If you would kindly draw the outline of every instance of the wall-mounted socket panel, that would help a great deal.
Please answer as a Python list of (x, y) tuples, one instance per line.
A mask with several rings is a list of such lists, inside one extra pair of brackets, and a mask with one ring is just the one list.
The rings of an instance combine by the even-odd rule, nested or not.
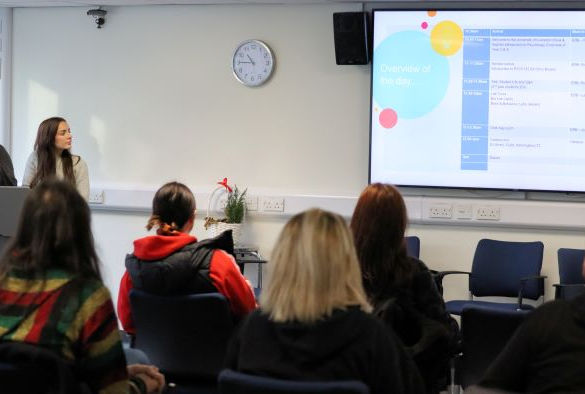
[(480, 206), (476, 207), (475, 214), (475, 220), (483, 220), (500, 221), (500, 207), (496, 206), (491, 206), (485, 205), (487, 206)]
[(471, 204), (455, 204), (454, 209), (454, 218), (457, 219), (463, 220), (467, 219), (469, 220), (473, 218), (473, 208)]
[(428, 218), (439, 218), (448, 219), (452, 218), (453, 214), (453, 208), (451, 204), (443, 203), (438, 203), (429, 206), (428, 211)]
[(262, 211), (267, 212), (284, 212), (284, 197), (278, 197), (266, 196), (262, 198)]
[(246, 210), (249, 211), (258, 211), (258, 196), (248, 195), (246, 197)]
[(94, 204), (103, 204), (105, 199), (104, 192), (102, 189), (91, 189), (89, 195), (89, 197), (88, 202)]

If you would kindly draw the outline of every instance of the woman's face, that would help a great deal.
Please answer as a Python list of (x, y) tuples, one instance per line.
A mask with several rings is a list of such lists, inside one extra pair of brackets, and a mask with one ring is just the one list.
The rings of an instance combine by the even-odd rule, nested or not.
[(59, 153), (66, 149), (70, 149), (72, 144), (72, 138), (70, 129), (68, 123), (63, 121), (59, 124), (55, 138), (55, 147)]

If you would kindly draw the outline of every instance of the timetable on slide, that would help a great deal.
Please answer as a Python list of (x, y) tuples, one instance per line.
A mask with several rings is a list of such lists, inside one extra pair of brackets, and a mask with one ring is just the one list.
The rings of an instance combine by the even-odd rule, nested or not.
[(375, 11), (372, 89), (370, 180), (417, 186), (472, 187), (535, 190), (585, 191), (585, 11), (479, 11)]

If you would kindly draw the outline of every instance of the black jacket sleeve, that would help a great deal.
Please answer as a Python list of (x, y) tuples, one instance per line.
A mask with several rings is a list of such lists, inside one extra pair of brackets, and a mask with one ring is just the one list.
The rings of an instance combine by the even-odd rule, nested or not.
[(17, 181), (14, 175), (14, 171), (12, 162), (10, 157), (8, 153), (2, 145), (0, 145), (0, 186), (17, 186)]
[(424, 385), (414, 362), (406, 352), (400, 341), (393, 332), (380, 325), (379, 329), (373, 333), (372, 344), (374, 344), (372, 365), (370, 379), (367, 383), (371, 390), (371, 394), (401, 393), (408, 394), (424, 394), (425, 390)]

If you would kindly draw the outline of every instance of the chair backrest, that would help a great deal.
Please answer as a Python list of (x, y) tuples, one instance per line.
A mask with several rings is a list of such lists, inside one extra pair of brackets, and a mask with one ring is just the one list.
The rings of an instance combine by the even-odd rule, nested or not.
[(525, 310), (520, 311), (485, 308), (478, 306), (471, 306), (463, 309), (461, 316), (462, 356), (456, 363), (456, 382), (464, 387), (478, 383), (485, 373), (490, 365), (504, 348), (508, 341), (530, 312)]
[(79, 381), (74, 372), (74, 365), (48, 349), (24, 343), (14, 342), (5, 342), (0, 344), (0, 391), (4, 394), (18, 394), (22, 393), (33, 394), (49, 393), (58, 394), (71, 394), (90, 393), (89, 386)]
[[(473, 261), (469, 289), (474, 296), (494, 296), (517, 297), (521, 278), (540, 275), (542, 264), (544, 246), (542, 242), (512, 242), (487, 239), (483, 239), (478, 242)], [(543, 280), (528, 280), (523, 293), (523, 297), (536, 300), (544, 294)]]
[(228, 302), (224, 296), (218, 293), (210, 293), (181, 296), (157, 296), (134, 289), (130, 293), (132, 314), (136, 329), (135, 347), (145, 352), (151, 362), (172, 378), (201, 379), (215, 379), (222, 368), (228, 342), (233, 330), (233, 321)]
[(295, 393), (302, 394), (369, 394), (370, 391), (367, 385), (359, 381), (337, 381), (317, 382), (285, 380), (260, 376), (250, 375), (227, 369), (221, 372), (218, 379), (220, 394), (291, 394)]
[(418, 259), (420, 254), (420, 241), (419, 237), (415, 236), (406, 236), (405, 239), (407, 250), (407, 254), (412, 257), (414, 257)]
[(585, 250), (579, 249), (560, 248), (558, 251), (558, 263), (560, 283), (563, 284), (585, 284), (585, 280), (582, 273), (583, 261), (585, 257)]

